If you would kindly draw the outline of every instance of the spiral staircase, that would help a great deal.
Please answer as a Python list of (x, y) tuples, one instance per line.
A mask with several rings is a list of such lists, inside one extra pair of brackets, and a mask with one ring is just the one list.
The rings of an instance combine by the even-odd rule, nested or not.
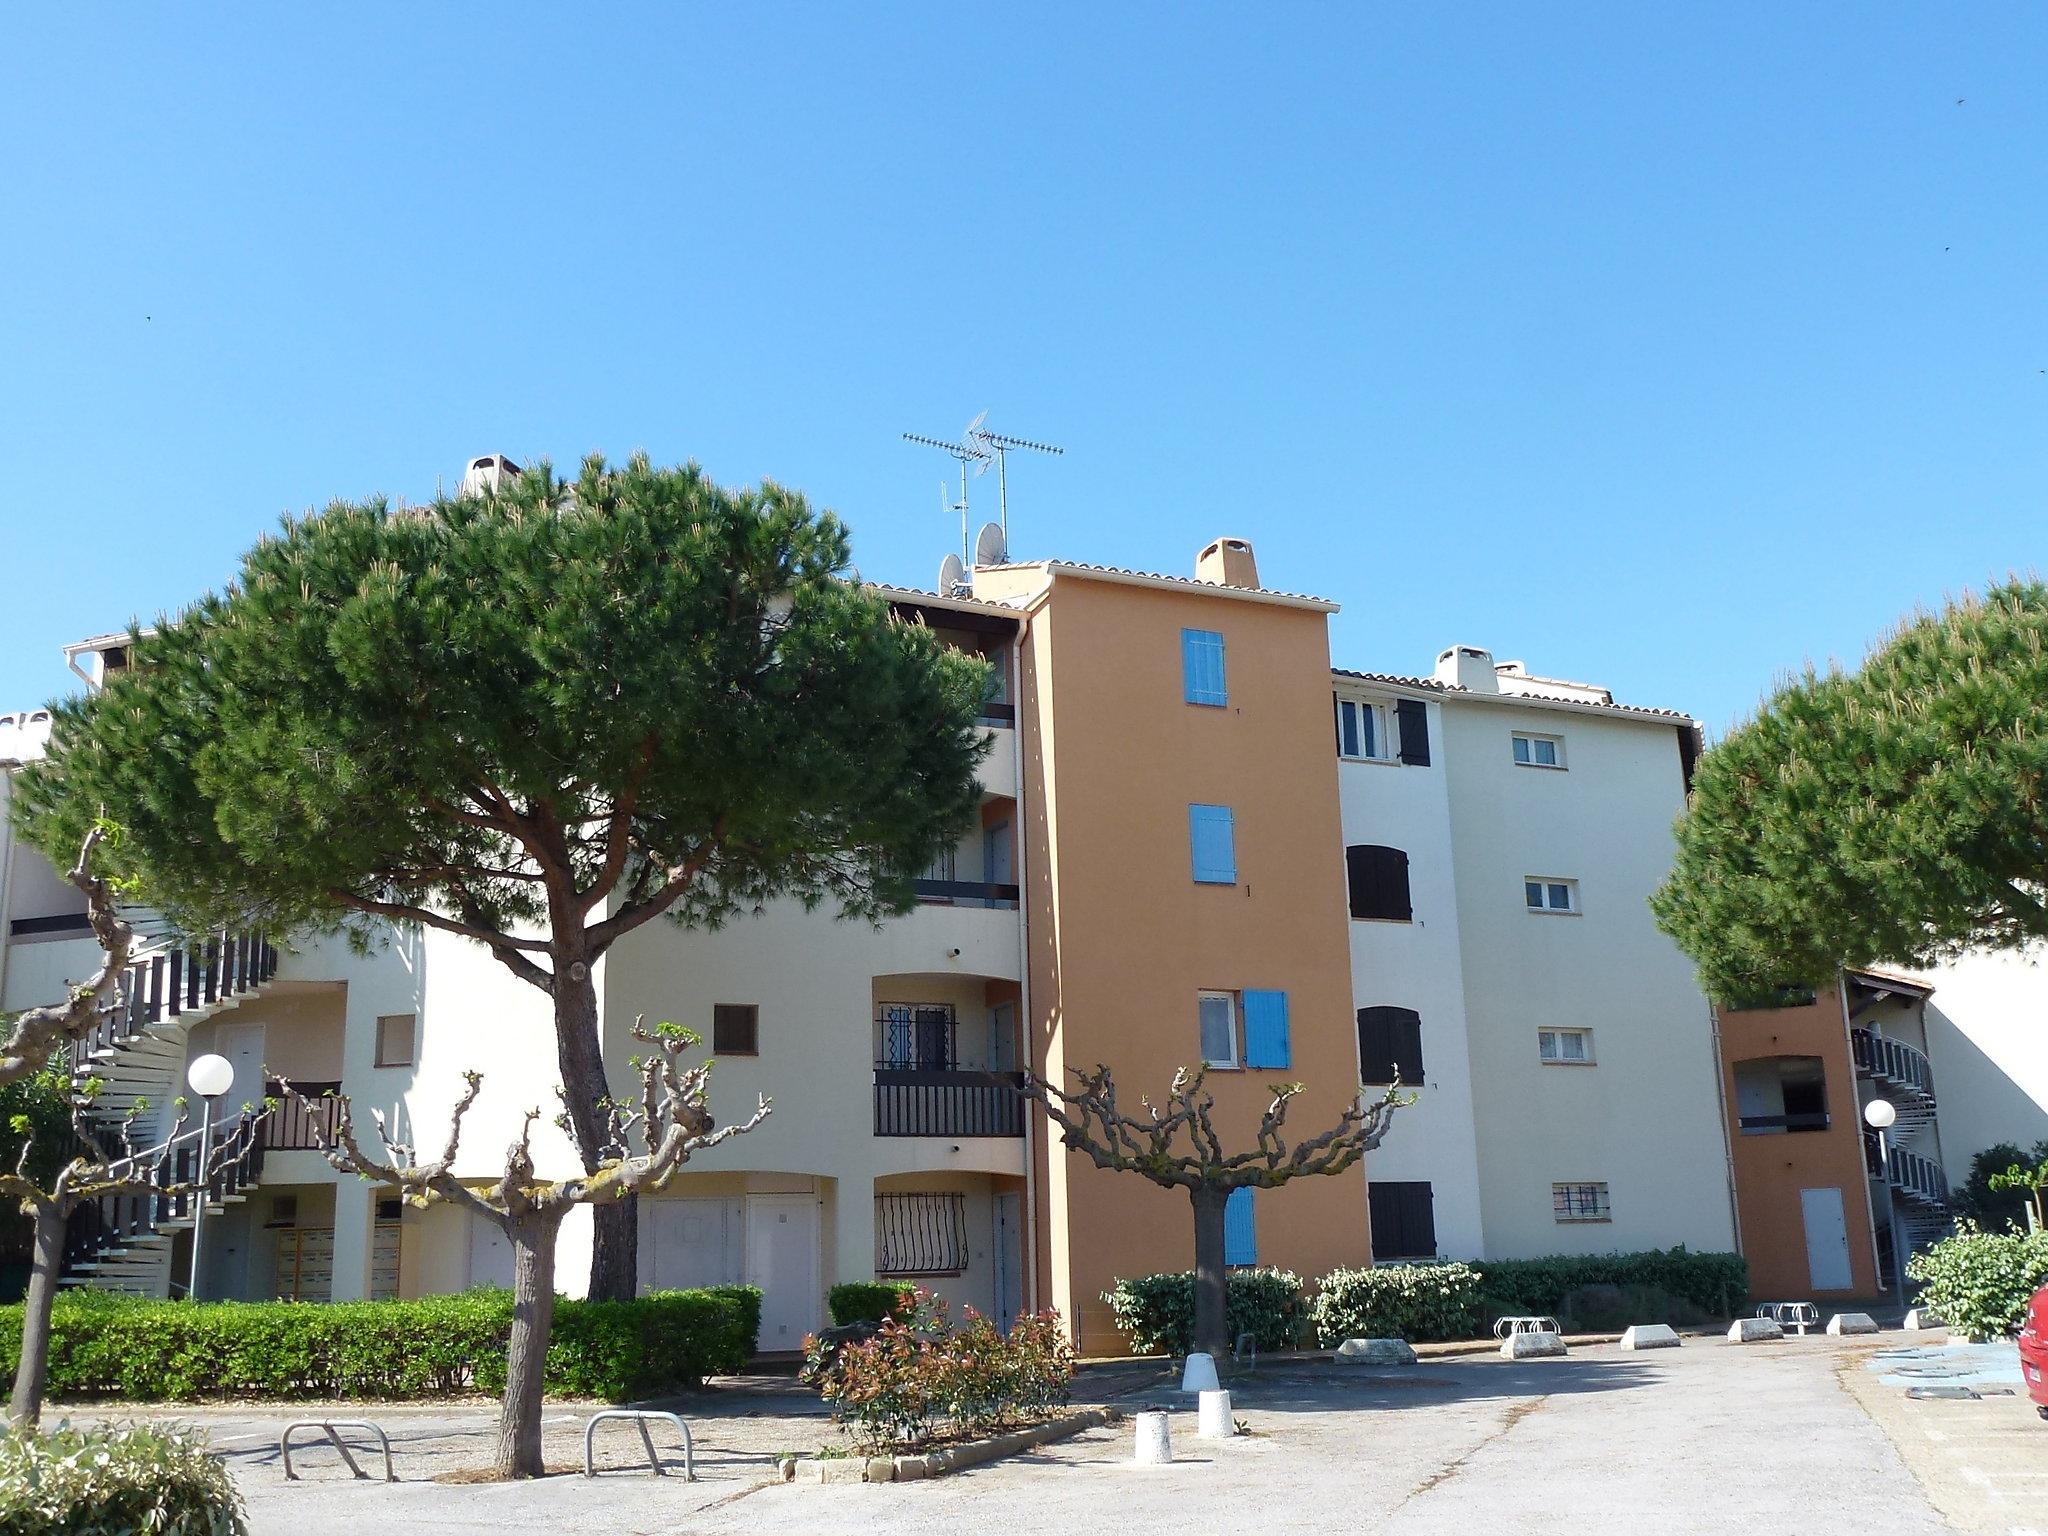
[[(72, 1044), (71, 1067), (76, 1099), (104, 1143), (119, 1144), (124, 1121), (136, 1164), (163, 1167), (169, 1183), (189, 1183), (199, 1174), (203, 1128), (191, 1127), (173, 1134), (191, 1030), (206, 1019), (261, 995), (276, 979), (279, 953), (262, 935), (219, 932), (192, 941), (165, 932), (145, 915), (131, 921), (143, 938), (89, 1030)], [(173, 1195), (153, 1192), (105, 1197), (74, 1211), (66, 1236), (63, 1283), (161, 1297), (184, 1289), (173, 1279), (171, 1257), (175, 1235), (192, 1226), (201, 1202), (196, 1191)], [(244, 1199), (260, 1178), (264, 1151), (263, 1114), (243, 1114), (212, 1128), (212, 1141), (223, 1149), (204, 1188), (204, 1210), (213, 1215)]]
[(1931, 1065), (1926, 1055), (1911, 1045), (1865, 1028), (1851, 1028), (1851, 1046), (1858, 1076), (1871, 1082), (1896, 1111), (1896, 1122), (1884, 1133), (1864, 1132), (1866, 1163), (1871, 1177), (1884, 1179), (1890, 1188), (1904, 1253), (1916, 1253), (1946, 1234), (1952, 1223), (1948, 1181), (1939, 1162), (1922, 1149), (1936, 1123), (1937, 1105)]

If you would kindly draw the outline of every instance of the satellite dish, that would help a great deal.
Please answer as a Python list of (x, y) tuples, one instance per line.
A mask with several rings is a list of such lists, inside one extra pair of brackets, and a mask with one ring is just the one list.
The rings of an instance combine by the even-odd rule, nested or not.
[(965, 568), (959, 556), (949, 552), (943, 558), (939, 573), (937, 590), (941, 595), (950, 596), (956, 595), (960, 588), (967, 584)]
[(1007, 557), (1006, 537), (1000, 523), (988, 522), (983, 525), (977, 535), (974, 548), (974, 562), (977, 567), (1002, 565)]

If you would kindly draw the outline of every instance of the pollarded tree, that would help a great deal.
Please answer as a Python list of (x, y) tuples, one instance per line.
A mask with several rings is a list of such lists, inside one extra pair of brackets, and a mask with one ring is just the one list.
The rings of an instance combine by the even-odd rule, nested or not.
[(1111, 1069), (1100, 1064), (1090, 1073), (1074, 1067), (1075, 1088), (1066, 1090), (1035, 1074), (1026, 1074), (1022, 1089), (1060, 1127), (1065, 1147), (1087, 1154), (1098, 1168), (1135, 1173), (1165, 1188), (1185, 1190), (1193, 1207), (1195, 1259), (1193, 1349), (1220, 1356), (1230, 1348), (1224, 1207), (1233, 1190), (1275, 1187), (1301, 1177), (1336, 1175), (1348, 1170), (1383, 1140), (1395, 1109), (1414, 1101), (1392, 1085), (1378, 1099), (1368, 1099), (1363, 1088), (1332, 1128), (1289, 1147), (1282, 1136), (1291, 1101), (1304, 1089), (1302, 1083), (1273, 1084), (1251, 1149), (1228, 1153), (1213, 1123), (1214, 1102), (1201, 1071), (1177, 1070), (1163, 1108), (1141, 1097), (1141, 1116), (1121, 1109)]
[(1778, 690), (1757, 715), (1701, 756), (1671, 875), (1652, 903), (1660, 924), (1698, 964), (1706, 991), (1725, 1003), (1765, 1001), (1789, 985), (1825, 985), (1843, 964), (1925, 964), (1969, 947), (2016, 948), (2048, 937), (2048, 589), (2035, 580), (2014, 580), (1907, 622), (1872, 652), (1859, 672), (1807, 673)]
[(653, 1048), (638, 1065), (640, 1086), (637, 1109), (609, 1099), (604, 1102), (605, 1130), (598, 1169), (582, 1176), (547, 1180), (536, 1173), (530, 1142), (539, 1109), (529, 1110), (496, 1184), (471, 1184), (454, 1173), (464, 1117), (482, 1089), (481, 1074), (468, 1071), (465, 1092), (454, 1107), (442, 1155), (425, 1161), (412, 1145), (392, 1139), (381, 1112), (371, 1111), (381, 1151), (368, 1151), (358, 1139), (348, 1098), (339, 1099), (330, 1136), (316, 1105), (283, 1080), (280, 1092), (303, 1107), (327, 1161), (339, 1171), (393, 1186), (416, 1208), (444, 1202), (468, 1209), (505, 1231), (514, 1255), (513, 1312), (505, 1388), (493, 1459), (501, 1477), (535, 1477), (543, 1473), (541, 1418), (544, 1372), (555, 1302), (555, 1252), (561, 1223), (576, 1206), (586, 1203), (598, 1211), (663, 1187), (691, 1156), (759, 1126), (771, 1110), (764, 1096), (749, 1120), (718, 1128), (706, 1102), (710, 1062), (684, 1069), (678, 1058), (698, 1037), (669, 1023), (645, 1032), (636, 1021), (633, 1037)]
[(111, 834), (118, 840), (118, 831), (94, 815), (84, 833), (67, 879), (86, 897), (88, 922), (103, 951), (100, 968), (86, 981), (73, 986), (63, 1002), (34, 1006), (5, 1021), (0, 1041), (0, 1085), (27, 1079), (48, 1066), (53, 1050), (85, 1035), (126, 965), (135, 938), (132, 928), (119, 916), (115, 892), (107, 878), (94, 872), (96, 853)]
[[(694, 466), (659, 470), (639, 456), (620, 469), (592, 458), (573, 483), (540, 466), (498, 489), (411, 509), (344, 503), (286, 523), (245, 555), (239, 582), (133, 639), (132, 664), (95, 695), (57, 707), (47, 758), (21, 773), (19, 807), (27, 833), (45, 849), (76, 847), (84, 822), (106, 804), (128, 829), (115, 862), (147, 898), (193, 929), (248, 924), (283, 933), (414, 922), (468, 937), (551, 1000), (571, 1132), (588, 1172), (604, 1157), (607, 1089), (594, 966), (619, 939), (660, 915), (707, 927), (782, 896), (874, 921), (910, 908), (913, 878), (971, 824), (986, 736), (974, 726), (989, 674), (849, 579), (847, 532), (837, 519), (778, 485), (720, 488)], [(637, 1267), (631, 1201), (599, 1209), (589, 1293), (605, 1299), (632, 1295)]]

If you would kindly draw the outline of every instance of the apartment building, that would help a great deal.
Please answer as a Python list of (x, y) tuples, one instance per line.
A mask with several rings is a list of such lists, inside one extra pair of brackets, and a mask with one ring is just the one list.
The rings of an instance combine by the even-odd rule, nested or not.
[[(1710, 1015), (1683, 961), (1648, 920), (1696, 737), (1691, 722), (1453, 647), (1427, 678), (1333, 670), (1326, 601), (1262, 586), (1249, 543), (1221, 539), (1182, 578), (1052, 561), (982, 566), (947, 594), (877, 589), (905, 617), (989, 658), (1002, 682), (981, 723), (993, 735), (977, 825), (919, 884), (917, 910), (877, 928), (779, 906), (709, 934), (654, 922), (621, 939), (599, 967), (605, 1049), (623, 1081), (637, 1017), (694, 1026), (717, 1057), (713, 1111), (736, 1119), (765, 1091), (777, 1105), (765, 1126), (700, 1158), (640, 1210), (641, 1280), (652, 1287), (746, 1280), (765, 1290), (763, 1349), (795, 1348), (836, 1281), (902, 1275), (1003, 1320), (1028, 1307), (1059, 1306), (1086, 1351), (1118, 1348), (1101, 1295), (1118, 1276), (1187, 1266), (1193, 1251), (1186, 1199), (1065, 1152), (1013, 1092), (1018, 1072), (1108, 1063), (1128, 1096), (1163, 1091), (1177, 1066), (1205, 1063), (1225, 1135), (1249, 1139), (1272, 1081), (1305, 1082), (1293, 1123), (1309, 1134), (1329, 1124), (1360, 1082), (1399, 1077), (1420, 1095), (1363, 1170), (1239, 1196), (1228, 1213), (1229, 1262), (1283, 1265), (1307, 1276), (1378, 1260), (1733, 1245), (1732, 1205)], [(524, 1109), (553, 1099), (555, 1050), (546, 999), (457, 936), (394, 929), (372, 954), (280, 936), (151, 937), (77, 1067), (108, 1082), (107, 1103), (169, 1103), (192, 1056), (216, 1050), (236, 1065), (229, 1105), (254, 1102), (277, 1074), (383, 1111), (400, 1135), (436, 1138), (468, 1068), (486, 1074), (458, 1168), (489, 1178)], [(243, 1162), (207, 1208), (200, 1295), (320, 1299), (428, 1293), (508, 1280), (510, 1259), (496, 1230), (455, 1209), (401, 1210), (389, 1194), (326, 1169), (308, 1111), (290, 1107), (249, 1133)], [(76, 897), (32, 851), (9, 845), (0, 1007), (42, 1000), (95, 961)], [(167, 1295), (191, 1284), (190, 1219), (129, 1210), (89, 1216), (72, 1235), (73, 1279)], [(572, 1221), (561, 1242), (559, 1283), (577, 1288), (587, 1268), (588, 1221)], [(0, 756), (38, 752), (37, 726), (0, 721)], [(535, 1144), (542, 1169), (572, 1166), (567, 1140), (543, 1125)]]

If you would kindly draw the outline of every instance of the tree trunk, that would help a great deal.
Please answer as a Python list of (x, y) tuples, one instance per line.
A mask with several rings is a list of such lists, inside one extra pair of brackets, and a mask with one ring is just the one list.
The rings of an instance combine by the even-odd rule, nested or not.
[(1190, 1190), (1195, 1232), (1194, 1320), (1191, 1349), (1196, 1352), (1208, 1352), (1220, 1361), (1229, 1354), (1225, 1228), (1226, 1190), (1205, 1185)]
[(46, 1386), (53, 1302), (58, 1286), (67, 1213), (56, 1204), (38, 1202), (35, 1209), (31, 1276), (25, 1300), (19, 1358), (9, 1410), (13, 1422), (33, 1426), (39, 1421)]
[(495, 1446), (495, 1468), (500, 1475), (517, 1479), (544, 1475), (541, 1422), (545, 1364), (554, 1308), (554, 1264), (560, 1214), (508, 1218), (506, 1228), (514, 1249), (514, 1306), (508, 1353), (506, 1382)]
[[(602, 1038), (595, 981), (588, 971), (580, 982), (572, 979), (574, 962), (558, 965), (554, 994), (559, 1063), (573, 1135), (586, 1172), (594, 1172), (602, 1156), (606, 1118), (600, 1102), (611, 1092), (602, 1054)], [(588, 1295), (593, 1300), (631, 1300), (637, 1289), (637, 1199), (630, 1197), (593, 1206), (593, 1243)]]

